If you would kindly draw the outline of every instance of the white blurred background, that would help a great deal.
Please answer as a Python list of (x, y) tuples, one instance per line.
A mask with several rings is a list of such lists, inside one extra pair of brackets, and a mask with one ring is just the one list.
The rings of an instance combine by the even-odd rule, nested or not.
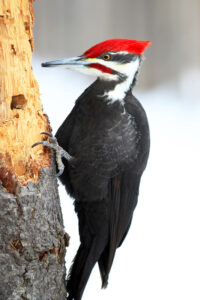
[[(108, 289), (101, 291), (100, 286), (100, 279), (97, 266), (93, 271), (82, 300), (134, 299), (132, 300), (200, 300), (200, 194), (199, 190), (200, 166), (200, 13), (200, 0), (163, 1), (159, 0), (100, 0), (71, 1), (63, 0), (39, 0), (34, 3), (35, 13), (35, 48), (33, 60), (34, 73), (39, 83), (44, 110), (49, 116), (54, 133), (72, 109), (75, 100), (94, 79), (68, 70), (54, 69), (41, 69), (40, 63), (48, 60), (79, 55), (96, 43), (111, 38), (128, 38), (144, 40), (152, 40), (152, 46), (145, 53), (146, 59), (143, 64), (137, 86), (133, 92), (143, 105), (148, 115), (151, 133), (151, 150), (149, 162), (141, 183), (139, 202), (134, 215), (132, 226), (123, 245), (117, 252), (111, 273)], [(73, 200), (68, 197), (61, 186), (60, 193), (66, 231), (71, 235), (70, 246), (67, 250), (66, 263), (68, 269), (79, 245), (77, 219), (73, 209)]]

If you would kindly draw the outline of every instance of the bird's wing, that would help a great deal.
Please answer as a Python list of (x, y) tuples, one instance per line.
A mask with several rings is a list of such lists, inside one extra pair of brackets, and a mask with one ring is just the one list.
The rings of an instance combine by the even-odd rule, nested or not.
[(110, 233), (108, 246), (106, 247), (99, 260), (99, 266), (102, 279), (102, 286), (106, 288), (109, 273), (111, 268), (117, 246), (118, 247), (121, 245), (129, 229), (131, 223), (133, 212), (137, 203), (139, 185), (140, 177), (131, 170), (128, 170), (110, 180), (109, 185), (108, 199), (109, 207), (109, 215), (110, 213), (109, 221)]
[(122, 244), (130, 226), (134, 209), (137, 203), (140, 180), (143, 171), (146, 165), (149, 151), (149, 133), (148, 124), (145, 113), (139, 102), (131, 96), (127, 101), (126, 108), (130, 115), (133, 115), (138, 125), (136, 129), (137, 134), (135, 140), (135, 144), (137, 146), (138, 136), (141, 136), (140, 144), (143, 146), (139, 150), (140, 152), (138, 157), (137, 148), (132, 148), (134, 153), (133, 157), (138, 159), (132, 162), (128, 159), (131, 167), (123, 170), (117, 175), (110, 179), (109, 184), (108, 203), (110, 204), (109, 208), (110, 216), (110, 232), (109, 243), (108, 245), (102, 254), (98, 262), (102, 279), (102, 286), (106, 288), (109, 273), (111, 268), (116, 249), (118, 247)]

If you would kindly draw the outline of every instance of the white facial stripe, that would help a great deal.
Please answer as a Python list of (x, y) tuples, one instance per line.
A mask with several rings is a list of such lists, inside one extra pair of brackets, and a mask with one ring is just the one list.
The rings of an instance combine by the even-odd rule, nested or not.
[[(107, 92), (103, 95), (101, 96), (106, 96), (109, 101), (109, 103), (112, 103), (118, 100), (123, 99), (124, 99), (126, 93), (130, 87), (131, 83), (132, 83), (136, 73), (138, 71), (140, 63), (139, 56), (137, 59), (131, 62), (122, 64), (117, 62), (109, 61), (105, 61), (101, 59), (97, 58), (91, 58), (87, 59), (92, 63), (98, 63), (118, 72), (121, 73), (126, 76), (126, 79), (122, 82), (119, 83), (115, 85), (114, 89)], [(119, 78), (117, 74), (112, 74), (104, 73), (95, 69), (96, 75), (98, 71), (98, 77), (105, 80), (116, 80), (116, 82)], [(128, 54), (125, 52), (123, 52), (123, 54)]]
[[(137, 59), (128, 63), (121, 64), (120, 62), (109, 61), (105, 61), (99, 58), (88, 58), (87, 61), (96, 64), (100, 64), (113, 70), (124, 75), (126, 78), (124, 81), (119, 83), (115, 85), (114, 89), (107, 92), (103, 95), (101, 96), (106, 96), (110, 103), (112, 103), (117, 100), (124, 99), (126, 93), (130, 87), (131, 83), (132, 83), (136, 73), (139, 70), (140, 60), (138, 56)], [(118, 81), (120, 77), (116, 74), (105, 73), (95, 68), (84, 66), (80, 66), (76, 66), (72, 68), (75, 69), (79, 71), (84, 73), (93, 75), (98, 77), (104, 80), (110, 80)], [(124, 50), (122, 54), (127, 54)]]
[[(74, 70), (88, 75), (92, 75), (97, 77), (106, 79), (107, 80), (117, 80), (118, 78), (118, 76), (114, 74), (106, 73), (104, 73), (98, 69), (90, 67), (87, 67), (87, 65), (71, 65), (73, 66), (68, 65), (66, 66), (62, 66), (68, 69)], [(93, 62), (94, 63), (101, 63), (96, 61), (95, 62), (95, 58)]]
[[(122, 74), (124, 69), (123, 66), (129, 65), (127, 64), (122, 64), (117, 62), (111, 61), (104, 61), (103, 59), (97, 58), (90, 58), (86, 61), (92, 62), (90, 63), (95, 63), (100, 64), (109, 68), (116, 71), (121, 73), (122, 71)], [(106, 74), (102, 72), (100, 72), (103, 74)], [(113, 73), (112, 77), (114, 75)]]
[(131, 83), (132, 83), (136, 73), (138, 71), (140, 63), (139, 58), (136, 59), (136, 60), (126, 64), (118, 65), (117, 68), (115, 66), (115, 70), (124, 74), (127, 76), (127, 79), (122, 82), (115, 85), (114, 89), (110, 91), (105, 93), (103, 96), (107, 96), (108, 99), (111, 104), (117, 100), (124, 99), (126, 93), (130, 87)]
[[(130, 76), (133, 72), (135, 76), (135, 74), (138, 69), (139, 65), (139, 59), (136, 59), (135, 61), (127, 63), (121, 64), (123, 63), (112, 61), (106, 61), (99, 58), (89, 58), (87, 61), (94, 63), (100, 64), (109, 68), (120, 73), (121, 73), (126, 76)], [(116, 74), (108, 74), (112, 76), (112, 80), (115, 80), (114, 77), (116, 77), (116, 81), (119, 78), (114, 75)], [(114, 54), (127, 54), (127, 52), (123, 51), (119, 52)], [(105, 74), (107, 78), (107, 74), (100, 72), (101, 74), (101, 78), (105, 78), (104, 77)], [(109, 77), (110, 79), (110, 76)]]

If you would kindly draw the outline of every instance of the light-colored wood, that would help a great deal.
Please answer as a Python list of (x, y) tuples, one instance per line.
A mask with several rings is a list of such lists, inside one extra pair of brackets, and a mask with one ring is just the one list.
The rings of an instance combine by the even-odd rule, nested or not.
[(0, 299), (14, 300), (21, 299), (31, 300), (35, 299), (66, 300), (66, 286), (65, 281), (66, 273), (64, 260), (65, 256), (65, 248), (68, 238), (64, 231), (62, 216), (59, 200), (57, 181), (56, 177), (52, 176), (55, 172), (55, 166), (51, 158), (50, 151), (41, 146), (30, 148), (35, 143), (42, 139), (40, 132), (50, 131), (49, 122), (42, 110), (38, 85), (34, 77), (31, 65), (32, 61), (33, 39), (32, 33), (33, 15), (32, 0), (0, 0), (0, 239), (1, 243), (0, 252)]
[(50, 152), (41, 146), (30, 148), (34, 143), (44, 139), (40, 133), (44, 131), (49, 131), (50, 127), (47, 117), (43, 112), (40, 100), (40, 94), (37, 82), (33, 74), (32, 67), (33, 36), (32, 27), (34, 22), (33, 17), (33, 13), (32, 0), (1, 0), (0, 3), (0, 179), (3, 185), (8, 191), (13, 192), (18, 184), (25, 185), (29, 181), (38, 181), (41, 168), (50, 166)]

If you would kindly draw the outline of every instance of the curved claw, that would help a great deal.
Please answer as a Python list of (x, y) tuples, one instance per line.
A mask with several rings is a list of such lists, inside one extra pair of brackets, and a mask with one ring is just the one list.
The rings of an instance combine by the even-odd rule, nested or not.
[(59, 177), (63, 174), (64, 170), (63, 168), (62, 170), (60, 170), (56, 175), (55, 173), (55, 177)]
[(51, 141), (51, 143), (56, 144), (58, 144), (57, 141), (56, 137), (51, 133), (47, 132), (42, 132), (39, 134), (43, 134), (48, 136), (52, 139), (50, 139)]
[[(42, 132), (39, 134), (44, 134), (52, 138), (53, 139), (54, 138), (52, 134), (48, 132)], [(44, 141), (39, 142), (35, 143), (32, 145), (32, 148), (36, 146), (41, 144), (44, 145)]]
[(32, 148), (38, 145), (41, 145), (49, 147), (55, 149), (56, 147), (54, 144), (47, 141), (41, 141), (39, 142), (38, 142), (32, 145)]
[(31, 147), (33, 148), (38, 145), (43, 144), (43, 142), (36, 142), (38, 143), (34, 143)]
[(48, 136), (52, 138), (53, 136), (51, 133), (47, 132), (42, 132), (39, 134), (43, 134)]

